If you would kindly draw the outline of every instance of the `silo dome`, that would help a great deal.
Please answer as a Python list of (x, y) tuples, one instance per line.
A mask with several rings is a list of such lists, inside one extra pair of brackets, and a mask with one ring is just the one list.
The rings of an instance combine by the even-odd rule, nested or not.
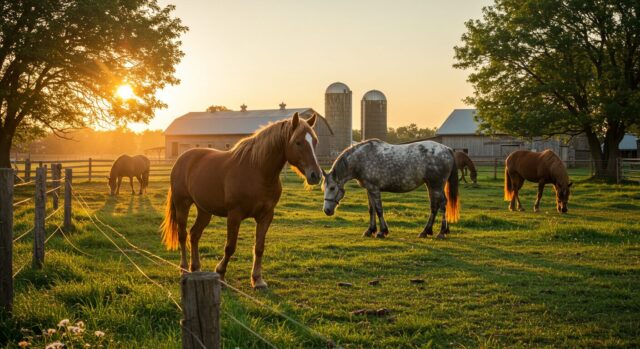
[(363, 100), (372, 101), (386, 101), (386, 97), (385, 96), (381, 91), (377, 90), (370, 90), (363, 96)]
[(330, 85), (327, 88), (325, 93), (327, 94), (340, 93), (346, 93), (351, 92), (351, 91), (347, 85), (343, 83), (339, 82), (335, 82)]

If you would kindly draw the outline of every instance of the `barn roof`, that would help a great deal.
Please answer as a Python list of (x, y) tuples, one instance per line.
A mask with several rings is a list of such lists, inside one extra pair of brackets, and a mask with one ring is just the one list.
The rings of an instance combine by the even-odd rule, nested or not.
[(638, 139), (639, 138), (634, 135), (630, 134), (626, 134), (623, 138), (619, 144), (619, 149), (622, 150), (637, 150), (638, 148)]
[(250, 134), (262, 127), (270, 123), (279, 121), (293, 116), (294, 112), (298, 112), (300, 116), (307, 118), (316, 113), (327, 126), (332, 134), (334, 134), (325, 118), (311, 108), (297, 108), (293, 109), (277, 109), (234, 111), (200, 112), (191, 112), (175, 119), (168, 127), (165, 131), (165, 135), (213, 135), (238, 134), (243, 135)]
[(476, 135), (479, 128), (479, 124), (475, 121), (474, 117), (476, 113), (476, 109), (454, 109), (441, 126), (436, 132), (436, 135)]

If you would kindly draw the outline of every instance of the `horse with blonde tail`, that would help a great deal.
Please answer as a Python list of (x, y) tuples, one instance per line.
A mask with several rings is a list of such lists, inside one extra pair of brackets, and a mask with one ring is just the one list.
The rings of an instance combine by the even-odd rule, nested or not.
[[(262, 258), (265, 246), (265, 237), (274, 216), (274, 210), (281, 196), (282, 189), (279, 174), (287, 162), (305, 177), (307, 184), (318, 184), (321, 179), (321, 170), (314, 152), (318, 139), (312, 128), (317, 119), (315, 115), (305, 122), (296, 112), (292, 118), (271, 124), (251, 136), (241, 140), (229, 151), (201, 148), (192, 149), (180, 155), (172, 169), (165, 218), (162, 227), (162, 239), (167, 248), (176, 249), (180, 245), (181, 255), (181, 269), (187, 270), (187, 244), (190, 243), (191, 257), (189, 269), (196, 272), (201, 268), (198, 246), (199, 240), (213, 215), (227, 218), (227, 234), (223, 257), (216, 267), (216, 271), (224, 280), (228, 263), (235, 251), (241, 222), (250, 217), (257, 222), (251, 280), (253, 288), (266, 288), (267, 284), (262, 277)], [(187, 220), (192, 204), (197, 207), (197, 216), (191, 229), (187, 233)]]
[(569, 179), (567, 171), (561, 159), (552, 150), (546, 150), (542, 152), (535, 152), (523, 150), (519, 150), (510, 154), (505, 161), (504, 197), (505, 201), (510, 201), (509, 209), (512, 211), (523, 211), (519, 196), (519, 191), (522, 187), (525, 180), (538, 183), (538, 187), (537, 198), (534, 204), (534, 212), (538, 212), (545, 185), (548, 184), (553, 184), (556, 194), (556, 207), (558, 212), (566, 214), (568, 210), (567, 205), (569, 199), (572, 183)]
[[(324, 174), (324, 212), (329, 216), (333, 214), (345, 194), (344, 184), (353, 179), (367, 190), (370, 220), (369, 226), (363, 235), (383, 238), (389, 234), (388, 226), (384, 218), (381, 197), (381, 192), (403, 193), (412, 191), (425, 183), (429, 192), (431, 207), (431, 213), (426, 226), (418, 236), (422, 238), (433, 234), (433, 225), (438, 211), (443, 211), (442, 222), (438, 238), (444, 238), (449, 231), (449, 222), (456, 222), (459, 217), (460, 206), (459, 201), (457, 169), (452, 149), (439, 143), (428, 141), (424, 141), (395, 145), (375, 139), (359, 143), (345, 150), (335, 161), (329, 173)], [(376, 214), (380, 222), (380, 232), (376, 226)]]

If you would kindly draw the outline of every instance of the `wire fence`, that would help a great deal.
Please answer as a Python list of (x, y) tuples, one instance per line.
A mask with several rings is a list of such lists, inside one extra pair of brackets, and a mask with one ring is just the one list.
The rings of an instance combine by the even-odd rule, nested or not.
[[(129, 254), (133, 252), (141, 256), (155, 265), (161, 265), (161, 263), (171, 266), (180, 272), (185, 273), (190, 272), (179, 265), (162, 257), (131, 242), (127, 237), (112, 226), (100, 219), (96, 213), (92, 213), (89, 205), (84, 196), (72, 186), (72, 194), (89, 220), (98, 232), (100, 232), (126, 259), (143, 277), (163, 291), (167, 296), (175, 305), (178, 310), (182, 311), (182, 308), (171, 292), (166, 286), (151, 278), (143, 269), (140, 265), (133, 260)], [(220, 280), (220, 283), (236, 294), (279, 316), (287, 321), (326, 343), (330, 347), (336, 347), (333, 341), (326, 336), (313, 329), (301, 322), (259, 299), (243, 291), (224, 281)], [(278, 348), (276, 346), (249, 326), (238, 319), (226, 310), (224, 313), (229, 319), (243, 328), (269, 347), (274, 348)], [(63, 236), (73, 249), (85, 255), (91, 255), (86, 252), (73, 245), (61, 229)], [(113, 236), (117, 236), (118, 238), (132, 249), (127, 251), (114, 240)], [(111, 231), (112, 237), (104, 229)]]

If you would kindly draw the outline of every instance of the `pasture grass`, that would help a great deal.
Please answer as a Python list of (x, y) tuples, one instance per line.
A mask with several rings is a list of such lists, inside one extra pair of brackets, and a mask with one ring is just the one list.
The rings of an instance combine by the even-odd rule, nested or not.
[[(416, 238), (427, 220), (428, 202), (424, 188), (408, 194), (383, 194), (383, 203), (391, 234), (385, 239), (365, 238), (361, 236), (368, 223), (365, 191), (353, 183), (348, 185), (346, 197), (333, 218), (321, 213), (322, 195), (319, 188), (306, 192), (299, 179), (289, 176), (267, 240), (263, 272), (270, 289), (256, 292), (250, 288), (254, 221), (243, 222), (237, 251), (228, 268), (226, 281), (304, 323), (346, 348), (515, 347), (640, 347), (640, 186), (596, 183), (587, 180), (585, 171), (572, 172), (575, 185), (567, 216), (556, 213), (552, 188), (547, 189), (539, 213), (532, 213), (536, 184), (527, 183), (521, 195), (526, 212), (509, 212), (502, 198), (502, 181), (492, 179), (493, 173), (481, 173), (479, 187), (461, 185), (462, 219), (451, 227), (451, 233), (446, 240)], [(110, 230), (102, 228), (162, 289), (143, 277), (120, 251), (99, 231), (75, 200), (74, 205), (76, 231), (68, 236), (81, 253), (57, 234), (46, 244), (46, 266), (37, 272), (28, 266), (15, 278), (14, 319), (0, 322), (0, 344), (13, 349), (24, 337), (37, 335), (66, 318), (85, 321), (89, 338), (95, 329), (107, 333), (102, 344), (115, 348), (176, 348), (180, 346), (180, 312), (168, 296), (168, 291), (179, 301), (179, 274), (174, 268), (145, 259)], [(99, 218), (127, 236), (134, 244), (179, 264), (179, 252), (164, 250), (158, 234), (168, 182), (153, 182), (145, 196), (131, 196), (126, 190), (117, 198), (108, 197), (106, 183), (77, 183), (75, 187)], [(223, 293), (222, 337), (226, 348), (263, 348), (267, 346), (231, 320), (229, 313), (279, 347), (327, 347), (321, 339), (227, 289)], [(204, 270), (213, 270), (222, 253), (226, 229), (224, 218), (214, 218), (204, 234), (200, 247)], [(31, 259), (32, 244), (30, 235), (14, 245), (14, 270)], [(15, 210), (15, 229), (18, 234), (32, 226), (33, 209), (28, 205)], [(389, 314), (381, 316), (353, 315), (356, 309), (387, 309)], [(46, 224), (49, 235), (62, 220), (59, 213)], [(15, 197), (27, 197), (29, 188), (21, 188)], [(338, 287), (337, 282), (351, 282), (354, 287)], [(48, 340), (31, 338), (40, 346)], [(409, 282), (416, 277), (425, 281), (419, 284)], [(368, 286), (371, 280), (380, 280), (377, 286)]]

